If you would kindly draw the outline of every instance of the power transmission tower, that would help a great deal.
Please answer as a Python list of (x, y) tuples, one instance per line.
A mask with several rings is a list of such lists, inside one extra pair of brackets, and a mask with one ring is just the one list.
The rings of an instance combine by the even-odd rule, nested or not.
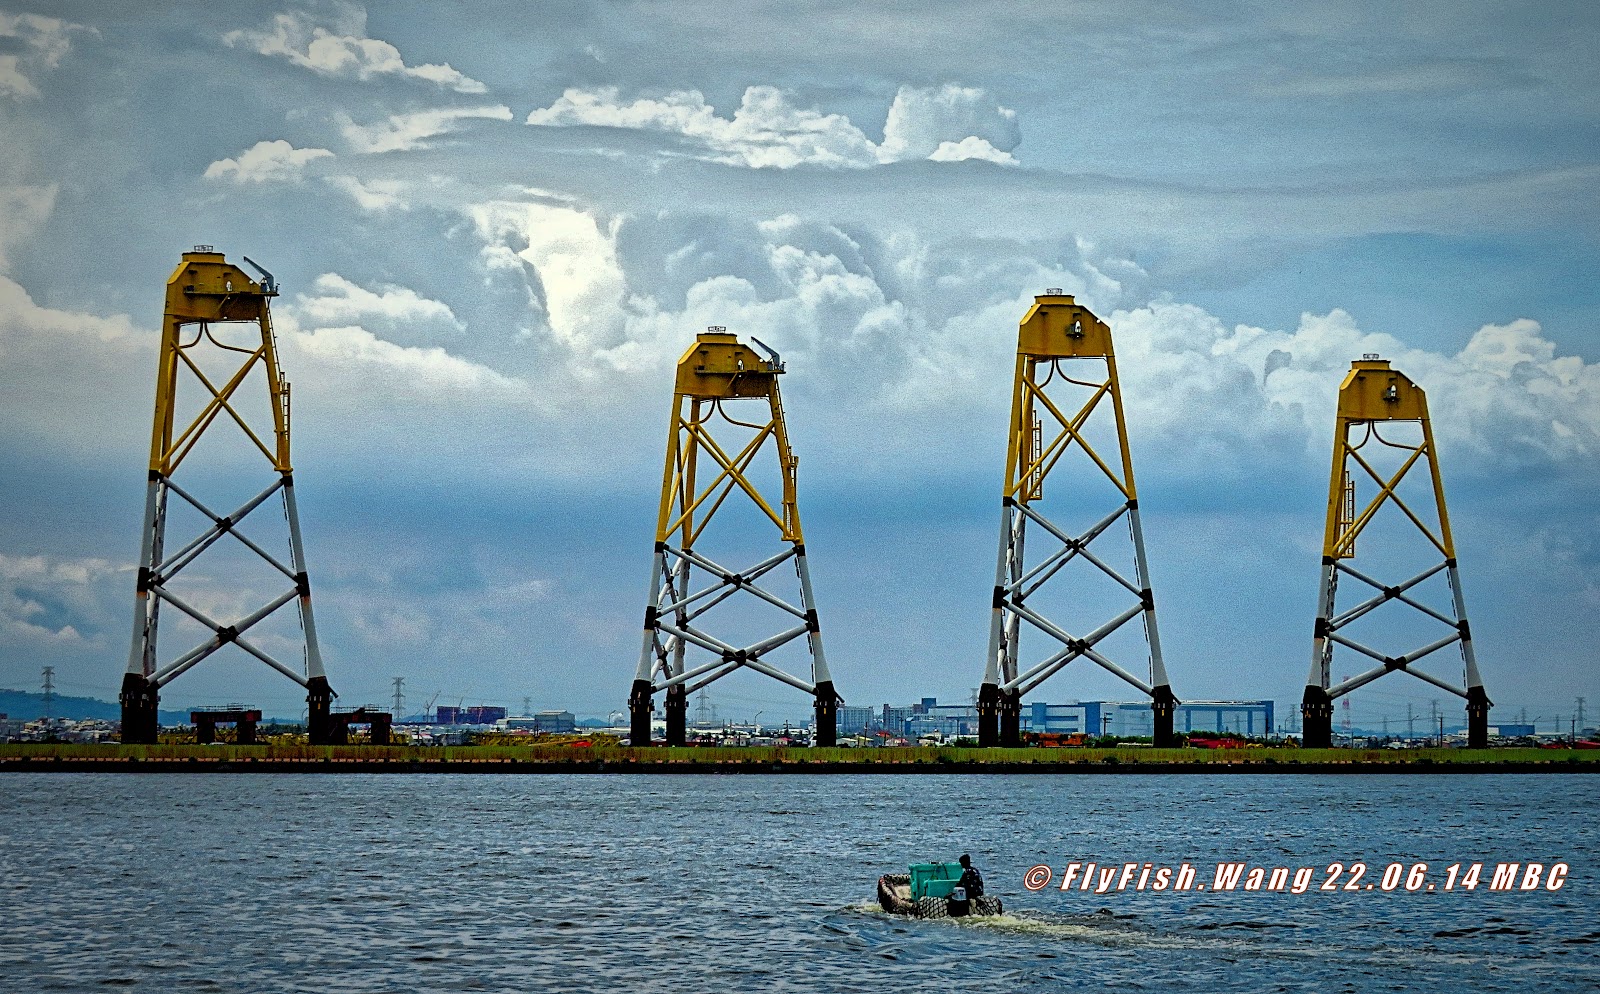
[(396, 721), (401, 721), (404, 717), (404, 677), (394, 677), (393, 681), (394, 689), (392, 712)]
[[(836, 711), (840, 702), (825, 659), (797, 504), (796, 457), (792, 454), (777, 378), (786, 371), (777, 353), (755, 339), (760, 355), (721, 327), (711, 327), (678, 361), (641, 653), (630, 697), (630, 744), (649, 745), (654, 692), (666, 691), (666, 744), (685, 744), (688, 694), (741, 669), (765, 675), (814, 696), (815, 745), (836, 745)], [(784, 549), (741, 571), (727, 568), (707, 556), (699, 540), (736, 488), (752, 503), (756, 517), (775, 525)], [(798, 624), (742, 647), (712, 634), (699, 619), (713, 608), (741, 593), (787, 615)], [(790, 674), (767, 660), (768, 655), (803, 636), (809, 651), (811, 680)], [(758, 488), (752, 470), (770, 443), (776, 455), (780, 499), (774, 505)], [(757, 583), (791, 559), (798, 579), (798, 606)], [(691, 573), (697, 568), (715, 581), (700, 591), (690, 592)], [(691, 649), (710, 654), (691, 664), (686, 657)], [(708, 483), (698, 474), (703, 460), (707, 464)], [(765, 405), (747, 413), (740, 407)]]
[(42, 696), (41, 705), (43, 713), (42, 718), (47, 726), (52, 722), (55, 700), (53, 675), (55, 667), (47, 666), (42, 669)]
[(524, 695), (522, 699), (523, 705), (523, 716), (525, 717), (533, 715), (532, 699), (531, 695)]
[(1412, 703), (1407, 702), (1407, 715), (1406, 719), (1407, 725), (1407, 738), (1412, 739), (1416, 736), (1414, 727), (1415, 717)]
[[(1481, 749), (1487, 745), (1489, 701), (1477, 667), (1424, 390), (1377, 356), (1369, 354), (1353, 365), (1340, 387), (1312, 659), (1302, 706), (1306, 722), (1306, 746), (1328, 746), (1335, 700), (1395, 670), (1403, 671), (1466, 700), (1470, 746)], [(1357, 538), (1382, 508), (1391, 503), (1402, 511), (1444, 561), (1391, 586), (1353, 567)], [(1391, 656), (1355, 641), (1340, 630), (1393, 600), (1448, 627), (1450, 633), (1404, 655)], [(1425, 461), (1431, 487), (1437, 527), (1431, 526), (1403, 500), (1396, 488), (1412, 468)], [(1457, 643), (1464, 665), (1464, 689), (1412, 666), (1424, 657)], [(1356, 652), (1379, 664), (1365, 672), (1332, 686), (1330, 676), (1335, 644)], [(1453, 600), (1453, 617), (1417, 600), (1413, 588), (1441, 572), (1446, 573)], [(1337, 588), (1342, 574), (1376, 591), (1376, 595), (1339, 613), (1336, 609)], [(1396, 422), (1417, 424), (1421, 439), (1411, 444), (1382, 436)], [(1357, 511), (1356, 469), (1380, 488), (1363, 509)], [(1397, 470), (1385, 476), (1375, 466), (1375, 453), (1386, 449), (1404, 453)], [(1363, 448), (1375, 440), (1381, 448), (1363, 453)]]
[[(204, 244), (187, 253), (168, 281), (160, 348), (147, 493), (137, 582), (133, 638), (121, 694), (123, 742), (155, 743), (160, 689), (230, 643), (307, 689), (309, 737), (314, 745), (332, 741), (331, 692), (323, 667), (314, 620), (291, 467), (289, 386), (282, 374), (269, 315), (269, 300), (279, 292), (270, 274), (245, 258), (261, 274), (259, 283)], [(216, 543), (231, 536), (292, 585), (248, 615), (227, 624), (215, 619), (174, 588), (173, 580)], [(271, 484), (232, 513), (217, 514), (172, 477), (214, 423), (230, 420), (243, 432), (247, 451), (260, 452), (277, 476)], [(305, 654), (303, 670), (280, 662), (244, 635), (261, 621), (292, 602), (297, 604)], [(288, 531), (289, 563), (284, 563), (238, 530), (243, 518), (279, 494)], [(157, 658), (158, 621), (164, 603), (213, 633), (204, 642), (161, 667)], [(168, 503), (173, 494), (208, 520), (208, 528), (173, 554), (165, 549)], [(257, 431), (242, 414), (242, 388), (258, 367), (264, 374), (271, 430)], [(178, 419), (179, 381), (200, 389), (200, 412), (183, 428)], [(243, 346), (218, 340), (212, 325), (254, 325)], [(217, 386), (202, 367), (227, 361), (227, 374)], [(184, 341), (183, 330), (196, 325), (192, 340)]]
[[(1040, 295), (1020, 322), (1007, 450), (998, 557), (992, 600), (990, 639), (978, 704), (980, 746), (1018, 746), (1022, 697), (1078, 658), (1088, 659), (1139, 690), (1152, 701), (1154, 746), (1173, 744), (1173, 715), (1177, 704), (1163, 662), (1110, 327), (1057, 287)], [(1094, 570), (1078, 569), (1081, 574), (1108, 578), (1132, 597), (1132, 604), (1087, 634), (1073, 635), (1027, 601), (1074, 560)], [(1071, 502), (1080, 505), (1095, 497), (1091, 486), (1108, 484), (1115, 507), (1084, 533), (1074, 535), (1041, 513), (1045, 479), (1074, 446), (1090, 461), (1092, 469), (1069, 482), (1056, 478)], [(1097, 644), (1135, 618), (1141, 618), (1149, 650), (1148, 682), (1109, 659)], [(1109, 564), (1103, 550), (1088, 547), (1126, 515), (1135, 571), (1131, 580)], [(1118, 451), (1107, 461), (1092, 447), (1084, 431), (1091, 417), (1108, 399)], [(1023, 671), (1018, 662), (1023, 623), (1050, 639), (1050, 650), (1043, 660)], [(1025, 548), (1030, 526), (1035, 536), (1034, 549)], [(1081, 595), (1087, 585), (1079, 582), (1073, 593)], [(1029, 550), (1037, 556), (1031, 564), (1024, 557)], [(1040, 543), (1050, 551), (1038, 557)], [(1054, 383), (1054, 398), (1045, 390)]]

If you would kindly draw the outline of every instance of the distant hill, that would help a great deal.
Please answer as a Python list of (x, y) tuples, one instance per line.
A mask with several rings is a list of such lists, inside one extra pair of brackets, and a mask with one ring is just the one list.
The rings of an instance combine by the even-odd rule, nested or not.
[[(54, 699), (51, 716), (57, 718), (121, 721), (120, 704), (87, 697), (66, 696), (57, 694)], [(12, 720), (31, 721), (43, 716), (43, 694), (0, 688), (0, 714), (6, 714)], [(189, 712), (162, 709), (158, 713), (158, 721), (165, 725), (188, 724)]]

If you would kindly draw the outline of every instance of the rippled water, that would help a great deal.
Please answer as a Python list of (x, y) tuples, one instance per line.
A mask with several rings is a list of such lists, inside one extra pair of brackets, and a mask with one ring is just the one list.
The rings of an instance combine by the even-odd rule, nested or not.
[[(8, 774), (0, 779), (0, 991), (77, 991), (122, 986), (155, 991), (1052, 991), (1056, 990), (1527, 991), (1600, 989), (1600, 807), (1592, 779), (1579, 776), (642, 776), (88, 775)], [(1228, 894), (1026, 892), (1021, 878), (1037, 862), (1059, 869), (1069, 860), (1196, 862), (1206, 880), (1219, 858), (1288, 866), (1426, 859), (1438, 870), (1454, 861), (1567, 861), (1572, 877), (1560, 892), (1531, 892)], [(919, 922), (885, 915), (873, 903), (875, 877), (922, 858), (950, 858), (969, 851), (1008, 908), (1003, 919)]]

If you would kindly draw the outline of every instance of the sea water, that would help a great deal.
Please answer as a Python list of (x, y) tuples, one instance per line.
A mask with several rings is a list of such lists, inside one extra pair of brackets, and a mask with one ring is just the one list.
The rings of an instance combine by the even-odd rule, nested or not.
[[(1430, 991), (1600, 990), (1600, 780), (1581, 775), (452, 775), (6, 774), (0, 777), (0, 991), (659, 991)], [(1007, 909), (1001, 918), (919, 922), (882, 913), (873, 899), (878, 875), (969, 853)], [(1212, 890), (1218, 862), (1314, 873), (1305, 889)], [(1155, 870), (1187, 863), (1207, 890), (1154, 890)], [(1513, 889), (1490, 890), (1496, 864), (1519, 863)], [(1476, 888), (1461, 884), (1473, 863), (1486, 865)], [(1080, 889), (1086, 863), (1097, 863), (1090, 890)], [(1081, 864), (1068, 890), (1059, 885), (1070, 863)], [(1549, 873), (1559, 863), (1568, 869), (1554, 890)], [(1526, 890), (1528, 862), (1542, 869)], [(1349, 887), (1354, 862), (1369, 868)], [(1330, 863), (1344, 868), (1327, 890)]]

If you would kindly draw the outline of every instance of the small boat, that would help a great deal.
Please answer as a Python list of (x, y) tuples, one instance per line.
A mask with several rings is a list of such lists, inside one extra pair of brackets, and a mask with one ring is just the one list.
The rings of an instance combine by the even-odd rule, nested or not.
[(963, 887), (959, 884), (962, 868), (959, 863), (926, 863), (911, 865), (909, 874), (887, 874), (879, 877), (877, 892), (879, 904), (887, 912), (920, 918), (951, 918), (1001, 915), (1003, 910), (1000, 898), (991, 896), (968, 897)]

